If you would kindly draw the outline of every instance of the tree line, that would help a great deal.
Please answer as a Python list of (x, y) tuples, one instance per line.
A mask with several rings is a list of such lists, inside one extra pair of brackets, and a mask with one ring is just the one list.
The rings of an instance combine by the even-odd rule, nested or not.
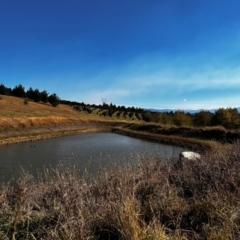
[(46, 90), (40, 91), (37, 89), (32, 89), (31, 87), (26, 91), (25, 92), (25, 87), (20, 84), (15, 86), (13, 89), (7, 87), (6, 88), (2, 82), (0, 85), (0, 94), (3, 95), (15, 96), (16, 97), (25, 98), (33, 100), (35, 102), (41, 102), (45, 103), (49, 102), (51, 105), (55, 107), (56, 106), (60, 103), (60, 99), (57, 95), (56, 93), (49, 94)]
[(101, 105), (89, 104), (67, 101), (63, 100), (62, 103), (69, 105), (80, 111), (85, 111), (89, 113), (93, 113), (94, 109), (98, 109), (101, 116), (112, 117), (114, 114), (118, 117), (121, 113), (123, 117), (127, 116), (131, 119), (134, 114), (137, 119), (147, 122), (152, 122), (161, 124), (166, 125), (187, 126), (197, 127), (216, 126), (222, 126), (228, 129), (236, 129), (240, 127), (240, 114), (236, 108), (220, 108), (213, 112), (205, 110), (201, 110), (195, 113), (190, 113), (182, 111), (182, 110), (166, 112), (153, 112), (149, 110), (140, 108), (120, 106), (111, 103), (109, 104), (105, 103)]
[(56, 106), (60, 103), (68, 105), (74, 108), (79, 111), (85, 111), (89, 113), (92, 113), (94, 109), (99, 109), (99, 114), (106, 117), (111, 117), (115, 114), (119, 117), (121, 113), (124, 117), (128, 116), (130, 119), (134, 116), (139, 120), (147, 122), (152, 122), (166, 125), (187, 126), (199, 127), (212, 126), (222, 126), (228, 129), (238, 129), (240, 126), (240, 114), (236, 108), (218, 108), (215, 112), (211, 112), (206, 110), (202, 110), (196, 113), (192, 114), (181, 110), (168, 112), (153, 112), (149, 110), (135, 107), (117, 106), (111, 103), (109, 104), (106, 103), (97, 105), (93, 104), (89, 104), (81, 103), (74, 101), (61, 100), (55, 93), (49, 94), (46, 90), (40, 91), (37, 89), (33, 89), (30, 87), (26, 92), (24, 87), (20, 84), (14, 87), (13, 89), (6, 87), (1, 83), (0, 86), (0, 95), (7, 95), (19, 97), (27, 99), (31, 99), (32, 101), (39, 102), (47, 103), (48, 102), (54, 106)]
[(143, 119), (147, 122), (154, 122), (158, 123), (165, 124), (180, 126), (192, 126), (196, 127), (217, 126), (222, 126), (228, 129), (238, 129), (240, 126), (240, 115), (237, 108), (220, 108), (212, 112), (205, 110), (201, 110), (193, 114), (179, 110), (175, 112), (171, 111), (172, 112), (165, 112), (163, 113), (146, 111), (143, 115)]
[(61, 100), (61, 103), (69, 105), (79, 111), (83, 111), (82, 110), (91, 114), (95, 109), (98, 109), (99, 115), (107, 117), (112, 117), (115, 113), (119, 118), (119, 116), (121, 113), (125, 116), (129, 115), (129, 119), (133, 117), (133, 114), (135, 114), (136, 118), (140, 120), (141, 118), (141, 113), (142, 115), (145, 111), (144, 109), (135, 107), (128, 107), (121, 105), (123, 106), (115, 106), (117, 105), (111, 103), (109, 104), (106, 103), (97, 105), (95, 104), (88, 104), (71, 101)]

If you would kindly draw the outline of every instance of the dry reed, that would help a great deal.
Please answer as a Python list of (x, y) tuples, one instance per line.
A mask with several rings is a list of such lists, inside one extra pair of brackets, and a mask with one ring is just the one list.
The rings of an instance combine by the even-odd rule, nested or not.
[(82, 172), (78, 166), (67, 167), (61, 166), (56, 169), (46, 169), (44, 173), (36, 177), (24, 172), (18, 180), (15, 188), (7, 184), (1, 186), (0, 205), (0, 239), (69, 239), (80, 240), (84, 239), (139, 240), (145, 240), (166, 239), (170, 240), (185, 239), (240, 239), (240, 207), (239, 196), (240, 175), (238, 170), (240, 166), (240, 143), (234, 143), (231, 149), (208, 152), (198, 161), (186, 162), (182, 168), (176, 168), (174, 159), (167, 163), (161, 160), (141, 161), (136, 165), (121, 167), (114, 166), (110, 169), (101, 171), (94, 177)]

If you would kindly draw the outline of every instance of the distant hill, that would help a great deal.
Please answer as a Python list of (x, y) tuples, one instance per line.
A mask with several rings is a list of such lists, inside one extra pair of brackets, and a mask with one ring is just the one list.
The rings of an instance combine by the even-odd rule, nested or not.
[[(182, 110), (186, 113), (194, 114), (199, 112), (203, 110), (210, 111), (208, 112), (214, 113), (217, 109), (217, 108), (215, 109), (188, 109)], [(150, 111), (153, 112), (158, 112), (162, 113), (171, 112), (175, 112), (179, 110), (179, 109), (155, 109), (151, 108), (149, 109), (145, 109)], [(235, 108), (237, 109), (240, 114), (240, 107)]]

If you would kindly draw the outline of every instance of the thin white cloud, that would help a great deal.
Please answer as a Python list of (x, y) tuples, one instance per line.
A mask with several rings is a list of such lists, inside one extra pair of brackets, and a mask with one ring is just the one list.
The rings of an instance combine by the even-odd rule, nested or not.
[[(194, 96), (192, 99), (177, 102), (176, 98), (182, 96), (181, 99), (187, 99), (189, 94), (194, 91), (205, 90), (209, 91), (212, 90), (216, 92), (219, 90), (232, 87), (233, 88), (239, 87), (240, 80), (240, 69), (238, 68), (232, 69), (226, 68), (224, 69), (214, 69), (203, 72), (175, 72), (167, 70), (166, 71), (147, 73), (141, 75), (136, 73), (132, 74), (120, 74), (116, 78), (112, 73), (111, 80), (107, 86), (95, 87), (89, 86), (89, 90), (80, 94), (81, 100), (87, 103), (99, 103), (100, 105), (102, 98), (107, 99), (107, 102), (117, 103), (126, 102), (130, 104), (140, 101), (142, 105), (156, 105), (160, 102), (163, 107), (167, 106), (175, 108), (213, 108), (223, 106), (231, 106), (236, 99), (230, 96), (227, 101), (226, 96), (224, 98), (220, 97), (210, 96), (206, 99), (194, 100)], [(100, 82), (105, 78), (103, 73), (100, 78), (96, 81)], [(185, 94), (187, 98), (183, 98)]]
[(174, 69), (165, 71), (156, 72), (148, 75), (142, 76), (136, 76), (133, 78), (130, 77), (127, 82), (135, 84), (146, 88), (157, 87), (171, 87), (173, 86), (178, 89), (182, 89), (184, 92), (186, 87), (191, 90), (210, 89), (218, 89), (222, 88), (229, 87), (239, 86), (240, 82), (240, 67), (236, 68), (232, 68), (212, 69), (207, 69), (200, 72), (194, 71), (192, 73), (190, 69), (188, 73), (179, 71), (174, 71)]
[[(111, 70), (104, 70), (88, 81), (84, 86), (84, 93), (79, 86), (81, 93), (79, 96), (82, 101), (92, 103), (101, 103), (102, 98), (107, 99), (108, 102), (117, 103), (125, 102), (134, 103), (138, 103), (147, 107), (155, 106), (161, 104), (162, 107), (183, 108), (202, 108), (206, 109), (224, 106), (233, 106), (234, 103), (240, 102), (239, 96), (223, 96), (215, 96), (217, 92), (226, 89), (233, 89), (240, 88), (240, 67), (228, 65), (221, 67), (222, 65), (209, 60), (208, 64), (202, 62), (198, 68), (197, 64), (190, 66), (194, 58), (183, 58), (175, 60), (171, 63), (166, 63), (160, 58), (148, 56), (133, 61), (129, 64), (120, 68), (111, 68)], [(192, 93), (199, 91), (212, 91), (214, 95), (208, 95), (208, 99), (197, 99), (193, 96), (189, 97)], [(188, 65), (184, 66), (183, 61), (188, 61)], [(183, 99), (189, 99), (184, 102)], [(177, 97), (180, 99), (178, 102)], [(75, 92), (79, 90), (75, 89)]]
[(217, 109), (222, 107), (225, 108), (232, 107), (232, 108), (236, 107), (240, 107), (240, 96), (231, 96), (223, 98), (219, 96), (216, 97), (204, 99), (204, 97), (200, 100), (189, 100), (185, 102), (180, 102), (169, 103), (168, 106), (169, 108), (176, 109), (194, 109), (192, 110), (200, 109), (204, 109), (208, 110), (213, 109)]

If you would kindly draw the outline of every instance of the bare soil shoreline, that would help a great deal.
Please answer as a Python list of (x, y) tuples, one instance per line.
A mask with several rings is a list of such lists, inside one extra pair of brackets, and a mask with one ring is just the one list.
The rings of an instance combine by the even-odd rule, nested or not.
[(27, 127), (23, 128), (19, 127), (14, 129), (9, 129), (0, 132), (0, 145), (4, 145), (15, 144), (26, 142), (37, 141), (46, 139), (86, 133), (107, 132), (111, 132), (131, 137), (164, 144), (176, 146), (199, 152), (203, 152), (209, 149), (212, 149), (216, 144), (216, 142), (210, 141), (203, 141), (203, 140), (171, 135), (155, 133), (148, 131), (132, 130), (127, 123), (119, 122), (92, 122), (88, 123), (84, 123), (67, 125), (66, 124), (49, 126)]
[(197, 139), (193, 139), (184, 137), (174, 136), (160, 134), (148, 133), (150, 132), (135, 131), (125, 128), (116, 128), (112, 130), (112, 132), (123, 135), (127, 136), (141, 139), (154, 142), (170, 145), (188, 149), (194, 151), (201, 152), (205, 152), (205, 151), (213, 148), (216, 143), (214, 143), (211, 141), (204, 141)]
[(73, 108), (67, 105), (61, 104), (55, 107), (30, 101), (27, 105), (24, 104), (23, 99), (11, 96), (3, 96), (0, 102), (0, 145), (17, 143), (58, 137), (89, 132), (112, 132), (146, 140), (193, 149), (207, 149), (212, 148), (216, 145), (227, 145), (235, 142), (240, 139), (240, 131), (236, 130), (230, 131), (220, 126), (199, 128), (195, 128), (187, 126), (178, 127), (151, 123), (147, 123), (140, 121), (134, 121), (123, 119), (114, 120), (109, 118), (105, 118), (96, 114), (90, 114), (83, 111), (77, 111)]
[(16, 144), (18, 143), (36, 141), (52, 138), (80, 134), (84, 133), (97, 132), (110, 132), (111, 128), (105, 124), (82, 124), (80, 125), (58, 126), (45, 127), (31, 128), (21, 129), (17, 129), (6, 131), (0, 133), (0, 145)]

